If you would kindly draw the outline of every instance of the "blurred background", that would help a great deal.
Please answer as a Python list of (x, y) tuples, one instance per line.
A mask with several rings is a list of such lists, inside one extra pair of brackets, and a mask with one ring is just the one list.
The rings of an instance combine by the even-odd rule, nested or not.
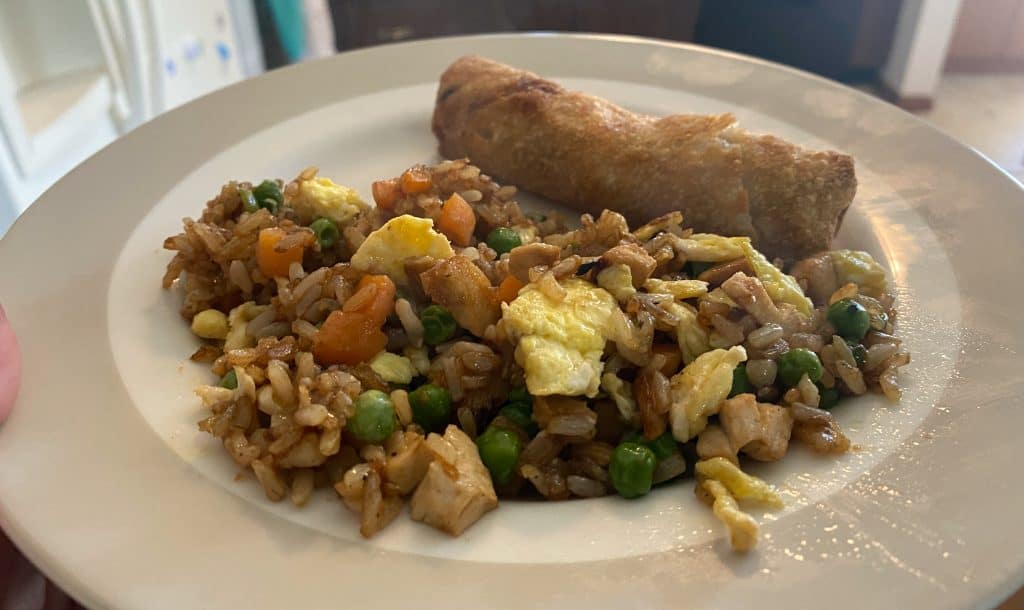
[(929, 119), (960, 139), (983, 151), (1020, 179), (1024, 173), (1024, 0), (563, 0), (218, 0), (0, 0), (0, 234), (52, 183), (91, 154), (144, 121), (209, 91), (284, 65), (355, 48), (398, 41), (470, 33), (545, 30), (620, 33), (688, 42), (736, 51), (784, 63), (862, 88)]

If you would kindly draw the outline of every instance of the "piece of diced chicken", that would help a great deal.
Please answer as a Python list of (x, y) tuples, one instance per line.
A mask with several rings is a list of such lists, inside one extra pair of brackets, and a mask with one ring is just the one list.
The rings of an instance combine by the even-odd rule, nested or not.
[(793, 426), (793, 417), (789, 409), (771, 404), (758, 403), (754, 395), (745, 393), (724, 401), (719, 412), (720, 424), (732, 447), (759, 461), (774, 461), (782, 458), (786, 453)]
[(402, 500), (399, 496), (389, 496), (383, 494), (381, 478), (376, 470), (371, 469), (365, 479), (360, 517), (360, 532), (363, 537), (369, 538), (389, 524), (401, 512)]
[(509, 272), (523, 283), (530, 283), (529, 270), (538, 266), (552, 267), (559, 259), (562, 251), (556, 246), (540, 242), (536, 242), (513, 248), (510, 253), (509, 262)]
[(636, 244), (627, 243), (616, 246), (606, 251), (600, 258), (600, 265), (605, 268), (620, 264), (625, 265), (630, 269), (632, 281), (634, 288), (640, 288), (656, 269), (657, 262), (644, 248)]
[(400, 495), (405, 495), (412, 492), (425, 476), (432, 459), (432, 454), (425, 444), (422, 436), (414, 432), (405, 432), (400, 447), (394, 447), (394, 455), (389, 455), (383, 469), (385, 481)]
[(459, 535), (487, 512), (495, 508), (498, 503), (489, 473), (480, 458), (475, 444), (462, 430), (450, 424), (442, 437), (435, 433), (430, 434), (425, 443), (434, 456), (425, 476), (411, 499), (411, 515), (414, 520), (421, 521), (453, 535)]
[(700, 459), (708, 459), (716, 457), (722, 457), (734, 463), (738, 463), (736, 452), (724, 431), (719, 425), (711, 424), (699, 435), (696, 445), (696, 450), (697, 454)]
[(793, 265), (791, 273), (816, 305), (827, 304), (829, 297), (839, 286), (839, 280), (833, 264), (831, 252), (825, 251), (801, 260)]
[(851, 445), (849, 438), (844, 434), (835, 420), (825, 422), (816, 422), (812, 421), (795, 423), (793, 430), (793, 436), (811, 448), (814, 452), (822, 454), (841, 454), (849, 450)]
[(420, 281), (425, 292), (432, 301), (448, 309), (458, 324), (478, 337), (483, 335), (487, 327), (497, 322), (501, 315), (498, 302), (494, 297), (494, 291), (486, 275), (468, 257), (457, 255), (443, 260), (427, 271), (420, 274)]
[(783, 317), (778, 308), (771, 299), (761, 281), (756, 277), (749, 276), (742, 272), (738, 272), (722, 283), (722, 288), (728, 296), (752, 315), (762, 325), (771, 322), (778, 323)]

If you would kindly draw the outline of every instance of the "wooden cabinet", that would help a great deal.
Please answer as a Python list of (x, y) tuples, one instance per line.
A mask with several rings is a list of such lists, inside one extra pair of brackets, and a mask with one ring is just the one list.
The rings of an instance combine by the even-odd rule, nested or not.
[(947, 56), (946, 69), (956, 71), (1024, 71), (1024, 0), (963, 0), (960, 13)]

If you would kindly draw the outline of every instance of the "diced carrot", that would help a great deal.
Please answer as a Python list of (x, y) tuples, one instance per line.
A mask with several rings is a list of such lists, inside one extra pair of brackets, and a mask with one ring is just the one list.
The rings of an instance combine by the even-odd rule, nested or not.
[(313, 339), (312, 351), (316, 361), (322, 365), (341, 364), (353, 365), (370, 360), (386, 347), (387, 337), (382, 331), (379, 324), (367, 314), (356, 312), (334, 311), (328, 317)]
[(344, 304), (343, 311), (348, 312), (365, 314), (380, 327), (393, 310), (396, 292), (396, 285), (387, 275), (366, 275), (360, 281), (354, 294)]
[(518, 296), (519, 290), (523, 288), (524, 284), (513, 275), (509, 275), (500, 284), (497, 291), (497, 297), (500, 302), (509, 302), (513, 300)]
[(453, 193), (444, 203), (437, 224), (438, 230), (447, 236), (456, 245), (465, 247), (469, 245), (475, 228), (476, 218), (472, 207), (457, 193)]
[(407, 194), (415, 194), (427, 191), (432, 187), (432, 181), (430, 176), (423, 168), (411, 168), (403, 173), (400, 180), (401, 184), (401, 190)]
[(665, 375), (670, 377), (679, 371), (682, 358), (678, 345), (674, 344), (668, 344), (656, 343), (652, 345), (652, 352), (655, 354), (660, 354), (665, 356), (665, 363), (660, 370)]
[(268, 277), (287, 277), (290, 263), (297, 262), (301, 263), (303, 259), (304, 247), (299, 245), (280, 252), (274, 248), (286, 235), (286, 231), (277, 227), (261, 229), (258, 236), (257, 257), (258, 268)]
[(391, 179), (373, 182), (372, 187), (372, 195), (378, 207), (389, 210), (394, 208), (401, 193), (397, 179)]

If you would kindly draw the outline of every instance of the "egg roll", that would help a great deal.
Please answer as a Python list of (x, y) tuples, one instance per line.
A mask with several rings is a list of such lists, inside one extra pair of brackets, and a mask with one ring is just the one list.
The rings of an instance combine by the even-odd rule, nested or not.
[(457, 59), (441, 76), (431, 125), (446, 158), (466, 157), (494, 177), (580, 211), (596, 215), (606, 208), (622, 213), (634, 226), (676, 209), (684, 214), (685, 224), (696, 231), (750, 237), (765, 255), (791, 260), (828, 249), (857, 190), (853, 158), (835, 151), (812, 151), (770, 135), (753, 134), (740, 127), (732, 114), (678, 114), (661, 118), (635, 113), (595, 96), (570, 91), (535, 74), (480, 57), (470, 56)]

